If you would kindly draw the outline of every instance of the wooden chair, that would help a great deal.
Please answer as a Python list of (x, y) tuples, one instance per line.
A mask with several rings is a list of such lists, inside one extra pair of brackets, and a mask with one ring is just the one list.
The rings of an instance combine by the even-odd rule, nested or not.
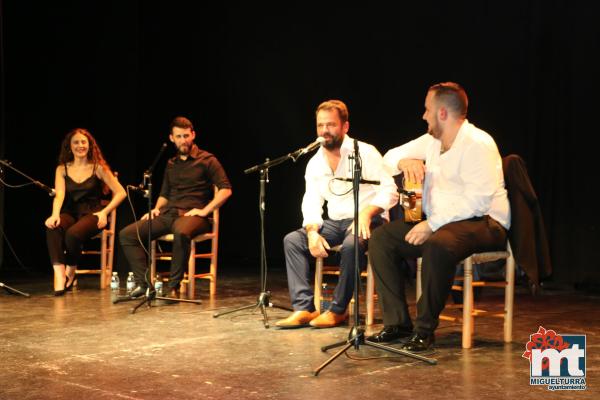
[(100, 256), (100, 269), (80, 268), (76, 269), (76, 275), (89, 274), (96, 274), (100, 276), (100, 288), (103, 289), (110, 286), (110, 282), (113, 268), (114, 254), (114, 246), (116, 227), (116, 208), (111, 211), (108, 217), (108, 225), (100, 233), (91, 239), (100, 239), (100, 249), (85, 249), (82, 251), (82, 255), (96, 255)]
[[(216, 293), (217, 273), (218, 248), (219, 228), (219, 209), (215, 209), (210, 219), (212, 230), (209, 232), (201, 234), (193, 238), (191, 242), (191, 250), (188, 265), (188, 270), (181, 282), (180, 290), (183, 293), (187, 292), (189, 298), (194, 298), (195, 292), (195, 283), (196, 279), (207, 279), (210, 283), (210, 295), (212, 296)], [(172, 260), (172, 252), (157, 252), (156, 247), (156, 240), (151, 244), (151, 269), (152, 283), (154, 283), (156, 272), (156, 261), (168, 261)], [(209, 272), (200, 273), (196, 273), (196, 259), (205, 259), (210, 260)], [(211, 247), (210, 252), (197, 254), (196, 249), (196, 244), (207, 240), (211, 240)], [(174, 237), (172, 233), (156, 239), (159, 241), (173, 242)]]
[[(474, 317), (484, 315), (495, 317), (503, 318), (504, 322), (504, 327), (503, 334), (505, 343), (512, 341), (512, 323), (514, 310), (515, 262), (510, 244), (507, 241), (507, 247), (506, 251), (478, 253), (472, 255), (461, 262), (464, 268), (463, 282), (463, 286), (453, 286), (452, 290), (462, 290), (463, 294), (462, 314), (462, 348), (472, 348), (472, 339), (474, 332)], [(474, 308), (473, 287), (484, 287), (482, 286), (500, 287), (504, 287), (505, 291), (504, 307), (504, 311), (499, 313), (488, 313), (484, 310), (479, 310)], [(473, 265), (500, 260), (501, 258), (506, 260), (505, 269), (505, 280), (499, 282), (473, 281)], [(422, 259), (418, 257), (417, 266), (416, 297), (418, 302), (421, 295), (421, 277), (422, 267), (421, 263)], [(441, 315), (439, 319), (454, 321), (461, 319), (459, 318)]]
[[(324, 266), (324, 258), (318, 257), (316, 260), (315, 276), (314, 299), (315, 309), (320, 310), (320, 302), (322, 295), (322, 291), (323, 275), (340, 275), (340, 270), (339, 266)], [(365, 297), (366, 309), (366, 325), (372, 325), (374, 318), (375, 286), (372, 269), (369, 261), (366, 271), (361, 271), (361, 277), (366, 278), (366, 292)], [(339, 252), (341, 248), (341, 244), (333, 247), (330, 251)], [(354, 297), (352, 301), (355, 301)]]

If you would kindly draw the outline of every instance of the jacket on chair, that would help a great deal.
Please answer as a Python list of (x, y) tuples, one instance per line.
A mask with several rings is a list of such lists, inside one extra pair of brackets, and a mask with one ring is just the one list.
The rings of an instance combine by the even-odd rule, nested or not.
[(533, 285), (534, 292), (539, 285), (540, 279), (549, 276), (552, 270), (548, 243), (542, 215), (537, 196), (528, 175), (524, 160), (520, 156), (512, 154), (503, 158), (503, 171), (511, 209), (511, 227), (508, 233), (510, 243), (517, 264), (521, 266)]

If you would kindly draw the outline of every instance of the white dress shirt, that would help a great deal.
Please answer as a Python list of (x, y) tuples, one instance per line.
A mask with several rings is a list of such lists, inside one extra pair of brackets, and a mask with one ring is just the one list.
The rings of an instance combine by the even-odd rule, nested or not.
[[(340, 149), (341, 158), (336, 170), (332, 171), (322, 148), (310, 159), (307, 165), (305, 174), (306, 190), (302, 202), (303, 226), (314, 224), (321, 226), (323, 222), (322, 216), (324, 202), (327, 201), (328, 217), (333, 220), (340, 220), (354, 217), (354, 203), (352, 189), (352, 182), (346, 182), (332, 179), (335, 177), (352, 178), (352, 170), (353, 162), (349, 161), (348, 156), (354, 153), (354, 141), (346, 134)], [(358, 141), (360, 159), (362, 160), (362, 179), (380, 181), (380, 185), (368, 184), (360, 184), (359, 191), (359, 212), (367, 206), (372, 205), (384, 209), (382, 216), (387, 219), (387, 210), (398, 203), (398, 193), (394, 180), (385, 167), (382, 156), (374, 146)]]
[(403, 159), (420, 159), (426, 161), (426, 174), (423, 190), (422, 206), (428, 222), (433, 232), (448, 223), (485, 215), (489, 215), (507, 229), (510, 227), (510, 208), (504, 183), (501, 157), (493, 138), (484, 131), (465, 120), (460, 128), (450, 149), (441, 155), (441, 141), (426, 133), (418, 138), (387, 152), (384, 157), (386, 166), (392, 175), (400, 173), (398, 162)]

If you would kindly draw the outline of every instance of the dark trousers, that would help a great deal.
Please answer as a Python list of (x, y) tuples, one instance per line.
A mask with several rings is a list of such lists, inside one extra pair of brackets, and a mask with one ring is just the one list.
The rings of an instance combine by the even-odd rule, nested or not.
[[(314, 294), (309, 265), (309, 260), (311, 256), (308, 246), (306, 229), (302, 228), (286, 235), (284, 239), (284, 247), (289, 291), (292, 304), (294, 310), (315, 311), (314, 302)], [(340, 255), (340, 272), (339, 279), (333, 294), (333, 300), (330, 307), (331, 311), (340, 314), (344, 313), (353, 295), (355, 281), (354, 264), (354, 235), (347, 229), (353, 223), (353, 219), (338, 220), (325, 220), (319, 232), (332, 247), (342, 244)], [(367, 261), (365, 254), (367, 242), (359, 238), (360, 269), (365, 268)], [(378, 216), (372, 219), (371, 229), (382, 224), (382, 218)]]
[(434, 332), (439, 323), (439, 316), (449, 295), (457, 264), (464, 259), (474, 253), (479, 252), (503, 250), (506, 246), (507, 234), (505, 229), (491, 217), (484, 217), (449, 223), (434, 232), (426, 242), (419, 246), (414, 246), (405, 241), (405, 236), (413, 226), (401, 220), (394, 221), (381, 227), (374, 231), (369, 244), (369, 254), (383, 315), (384, 325), (397, 325), (410, 328), (412, 324), (408, 311), (404, 287), (407, 274), (399, 268), (401, 259), (422, 257), (422, 294), (417, 303), (417, 316), (414, 329), (420, 333), (429, 334)]
[[(169, 284), (170, 289), (177, 288), (183, 277), (184, 272), (189, 260), (191, 245), (191, 239), (197, 235), (210, 230), (210, 223), (207, 218), (196, 216), (179, 216), (177, 209), (172, 209), (152, 219), (152, 240), (171, 232), (174, 236), (172, 247), (172, 257)], [(134, 273), (136, 284), (145, 288), (148, 281), (145, 276), (147, 268), (147, 261), (146, 254), (136, 232), (136, 224), (139, 231), (139, 237), (146, 247), (148, 234), (148, 220), (143, 220), (129, 225), (120, 231), (119, 238), (123, 251)]]
[(100, 232), (97, 226), (98, 221), (98, 217), (92, 214), (88, 214), (77, 217), (67, 213), (62, 213), (60, 216), (60, 225), (53, 229), (47, 228), (46, 233), (47, 243), (51, 264), (63, 264), (71, 266), (77, 266), (81, 257), (82, 244), (86, 241)]

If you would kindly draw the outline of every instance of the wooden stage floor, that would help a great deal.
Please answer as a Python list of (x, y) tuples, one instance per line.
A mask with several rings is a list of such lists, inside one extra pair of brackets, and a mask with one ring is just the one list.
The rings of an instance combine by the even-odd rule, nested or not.
[[(221, 274), (216, 297), (208, 298), (206, 283), (197, 284), (201, 305), (180, 303), (140, 309), (134, 314), (129, 313), (133, 302), (112, 304), (109, 290), (100, 291), (95, 277), (80, 277), (79, 289), (62, 297), (54, 297), (51, 292), (51, 279), (13, 280), (5, 283), (31, 293), (30, 299), (0, 291), (0, 399), (293, 399), (487, 399), (599, 399), (600, 363), (600, 296), (564, 290), (547, 291), (533, 298), (524, 288), (517, 288), (513, 343), (502, 343), (502, 320), (477, 318), (474, 348), (467, 350), (461, 348), (460, 327), (457, 323), (442, 322), (436, 334), (436, 366), (364, 346), (358, 351), (351, 349), (328, 366), (316, 378), (312, 372), (334, 352), (322, 353), (321, 346), (347, 339), (350, 326), (319, 330), (308, 328), (282, 331), (273, 327), (276, 320), (287, 316), (287, 311), (268, 308), (267, 312), (272, 328), (265, 329), (261, 312), (244, 311), (213, 318), (213, 312), (255, 303), (260, 292), (257, 274), (253, 272)], [(549, 391), (546, 386), (531, 386), (529, 361), (521, 357), (526, 343), (539, 326), (564, 334), (587, 334), (586, 364), (588, 389), (584, 391)], [(276, 305), (289, 306), (284, 271), (270, 272), (268, 288)], [(500, 291), (490, 288), (482, 293), (483, 304), (497, 304), (502, 299)], [(367, 333), (380, 330), (380, 324), (368, 328)]]

